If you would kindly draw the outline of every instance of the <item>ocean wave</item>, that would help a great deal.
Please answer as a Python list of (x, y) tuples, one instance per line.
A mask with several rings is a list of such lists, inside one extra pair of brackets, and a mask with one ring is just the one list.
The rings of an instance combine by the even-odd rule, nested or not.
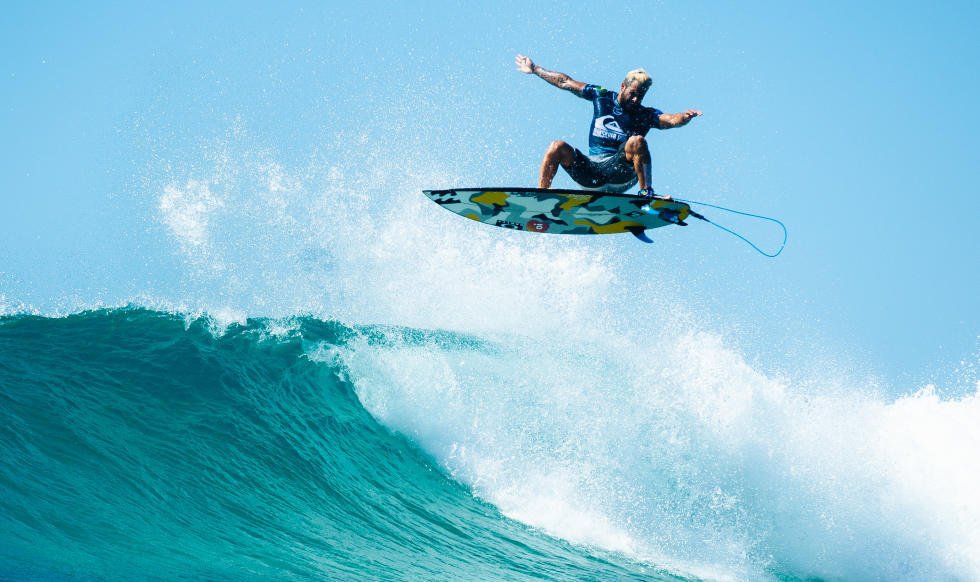
[(238, 321), (129, 307), (88, 311), (57, 318), (24, 314), (0, 318), (0, 557), (0, 576), (22, 578), (242, 577), (419, 578), (670, 578), (659, 569), (601, 549), (573, 545), (507, 518), (450, 477), (416, 443), (378, 423), (360, 404), (344, 366), (329, 356), (356, 340), (382, 349), (413, 344), (456, 350), (493, 351), (483, 340), (444, 333), (382, 327), (355, 328), (307, 317)]

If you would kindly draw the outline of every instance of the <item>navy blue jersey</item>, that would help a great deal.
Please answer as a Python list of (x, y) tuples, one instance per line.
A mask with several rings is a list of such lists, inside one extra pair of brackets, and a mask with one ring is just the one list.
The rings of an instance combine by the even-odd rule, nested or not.
[(594, 113), (589, 138), (589, 155), (615, 154), (630, 136), (636, 135), (645, 136), (652, 127), (659, 127), (659, 117), (663, 112), (654, 108), (641, 106), (639, 111), (632, 114), (625, 112), (617, 101), (618, 93), (592, 84), (587, 84), (581, 91), (580, 96), (594, 103)]

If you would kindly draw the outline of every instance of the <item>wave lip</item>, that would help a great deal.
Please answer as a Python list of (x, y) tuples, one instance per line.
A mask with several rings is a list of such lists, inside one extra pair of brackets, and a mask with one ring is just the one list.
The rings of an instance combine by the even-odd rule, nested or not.
[(640, 560), (708, 579), (818, 578), (823, 579), (954, 579), (974, 577), (980, 570), (976, 548), (980, 510), (974, 492), (980, 488), (980, 465), (972, 443), (980, 442), (977, 395), (943, 401), (931, 389), (889, 402), (860, 387), (847, 388), (828, 374), (803, 387), (760, 374), (712, 333), (688, 331), (658, 341), (653, 352), (619, 336), (595, 332), (588, 344), (559, 338), (504, 338), (493, 348), (462, 349), (415, 342), (375, 346), (357, 339), (340, 351), (362, 403), (382, 423), (410, 436), (461, 481), (508, 516), (577, 543), (600, 546)]

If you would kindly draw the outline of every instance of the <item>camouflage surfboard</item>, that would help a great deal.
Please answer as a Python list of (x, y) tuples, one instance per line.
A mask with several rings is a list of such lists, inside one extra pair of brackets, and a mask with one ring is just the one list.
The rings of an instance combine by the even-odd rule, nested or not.
[(692, 212), (686, 203), (646, 198), (633, 195), (575, 190), (524, 188), (456, 188), (443, 190), (424, 190), (425, 195), (444, 208), (467, 218), (494, 226), (537, 233), (586, 235), (591, 234), (613, 234), (629, 232), (648, 242), (642, 231), (672, 224), (687, 225), (684, 221)]

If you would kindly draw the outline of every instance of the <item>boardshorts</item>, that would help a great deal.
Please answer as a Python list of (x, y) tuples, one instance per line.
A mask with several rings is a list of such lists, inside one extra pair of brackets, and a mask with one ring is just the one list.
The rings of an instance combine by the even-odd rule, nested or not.
[(620, 193), (624, 192), (637, 183), (637, 178), (634, 166), (625, 159), (625, 141), (615, 153), (587, 156), (576, 148), (572, 164), (566, 170), (572, 179), (586, 189), (599, 190)]

